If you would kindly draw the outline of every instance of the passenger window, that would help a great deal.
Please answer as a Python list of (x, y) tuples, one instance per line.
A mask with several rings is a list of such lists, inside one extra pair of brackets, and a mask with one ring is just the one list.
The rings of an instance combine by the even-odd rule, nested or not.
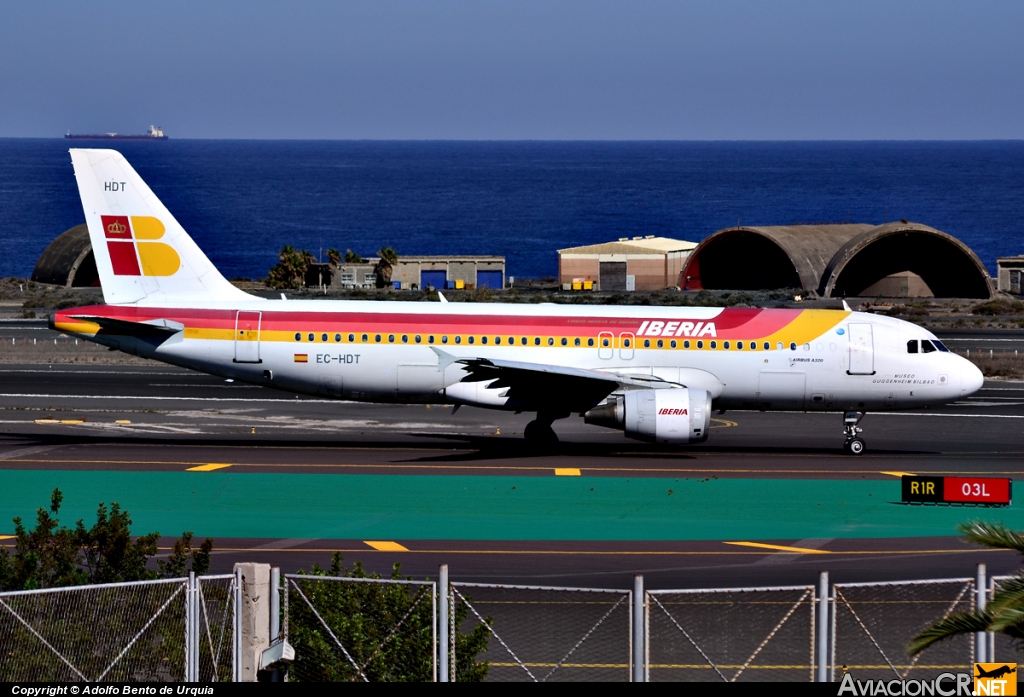
[(811, 348), (809, 343), (805, 343), (802, 348), (806, 351), (810, 351)]
[(743, 343), (742, 341), (738, 341), (736, 345), (737, 350), (742, 350), (743, 348)]
[(362, 343), (366, 343), (368, 340), (368, 336), (367, 334), (363, 334), (361, 338)]
[(528, 344), (528, 340), (525, 336), (521, 338), (521, 343), (524, 347), (525, 346)]
[(710, 343), (710, 348), (713, 349), (717, 349), (717, 342), (713, 340)]
[(594, 345), (594, 340), (593, 338), (589, 338), (588, 341), (588, 345), (589, 347), (593, 347)]
[(659, 348), (663, 348), (664, 344), (663, 340), (659, 339), (657, 342), (657, 347)]
[(475, 337), (473, 336), (469, 336), (468, 339), (468, 343), (471, 344), (471, 345), (475, 343)]
[[(484, 337), (481, 337), (481, 342), (482, 344), (486, 344), (488, 343), (488, 339), (486, 336), (482, 336)], [(472, 343), (472, 342), (473, 341), (469, 342)]]
[(301, 335), (300, 333), (296, 333), (295, 336), (295, 341), (301, 341)]
[(420, 342), (421, 344), (421, 337), (420, 335), (416, 335), (414, 338), (415, 343), (419, 344)]
[(549, 337), (547, 341), (547, 343), (549, 346), (553, 346), (554, 344), (554, 339), (553, 337)]
[(677, 341), (673, 339), (670, 343), (670, 347), (674, 349), (677, 348)]
[(696, 342), (696, 348), (699, 349), (703, 349), (704, 347), (704, 343), (701, 339)]
[(624, 339), (623, 343), (624, 347), (629, 348), (631, 344), (630, 340), (628, 339)]
[(445, 335), (441, 337), (441, 343), (443, 344), (447, 344), (448, 342), (448, 337), (449, 336)]
[(382, 338), (380, 334), (376, 334), (375, 337), (375, 341), (376, 343), (380, 343)]
[(645, 339), (644, 342), (644, 346), (645, 348), (649, 348), (650, 346), (650, 341), (649, 339)]
[(929, 353), (937, 351), (934, 345), (928, 340), (921, 340), (921, 345), (922, 353)]
[(574, 341), (574, 345), (578, 347), (579, 346), (581, 345), (581, 341), (580, 338), (575, 338)]
[(328, 336), (325, 332), (321, 335), (321, 339), (323, 342), (327, 342), (328, 340)]
[(783, 350), (784, 346), (782, 342), (777, 342), (776, 349), (777, 350)]
[(534, 341), (534, 345), (538, 347), (541, 343), (541, 341), (540, 337), (535, 337)]
[(918, 353), (918, 340), (909, 340), (907, 343), (907, 354), (914, 354)]
[(402, 335), (401, 339), (402, 343), (408, 343), (408, 335)]
[[(770, 342), (766, 341), (764, 342), (763, 343), (763, 350), (770, 350)], [(781, 343), (779, 346), (780, 350), (781, 348)]]
[(689, 349), (691, 345), (690, 341), (688, 340), (684, 340), (683, 346), (685, 349)]
[(388, 337), (388, 342), (390, 343), (394, 343), (395, 339), (395, 335), (391, 334), (389, 334)]
[(461, 344), (462, 339), (461, 336), (456, 336), (454, 340), (455, 342), (455, 344)]
[(433, 344), (435, 342), (435, 338), (434, 335), (429, 335), (428, 338), (428, 342), (429, 344)]
[(797, 347), (796, 343), (795, 342), (791, 342), (790, 345), (790, 349), (791, 351), (795, 351)]
[(308, 336), (308, 340), (312, 342), (313, 341), (315, 341), (315, 336), (313, 333), (309, 333)]

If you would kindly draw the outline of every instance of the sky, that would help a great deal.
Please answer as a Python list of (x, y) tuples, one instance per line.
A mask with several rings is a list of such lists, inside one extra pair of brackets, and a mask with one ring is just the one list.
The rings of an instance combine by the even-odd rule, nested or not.
[(171, 138), (312, 139), (766, 140), (871, 139), (926, 140), (1021, 139), (1024, 135), (1024, 3), (1014, 0), (961, 1), (931, 0), (641, 2), (594, 0), (350, 1), (74, 2), (9, 0), (0, 9), (0, 137), (57, 137), (67, 132), (143, 132), (151, 124), (161, 125)]

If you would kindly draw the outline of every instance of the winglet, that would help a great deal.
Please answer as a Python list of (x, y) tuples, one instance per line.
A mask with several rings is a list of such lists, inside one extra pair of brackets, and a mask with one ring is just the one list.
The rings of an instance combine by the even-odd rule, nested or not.
[(438, 292), (438, 297), (440, 302), (443, 303), (447, 303), (449, 302), (441, 292)]
[(843, 308), (845, 311), (852, 312), (852, 310), (844, 298), (842, 301)]

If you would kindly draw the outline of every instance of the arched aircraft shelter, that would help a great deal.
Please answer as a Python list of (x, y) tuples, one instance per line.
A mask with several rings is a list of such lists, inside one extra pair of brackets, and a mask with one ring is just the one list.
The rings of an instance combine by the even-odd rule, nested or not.
[(785, 288), (811, 290), (824, 297), (875, 295), (954, 297), (988, 299), (992, 294), (992, 285), (984, 265), (968, 247), (947, 233), (917, 223), (890, 223), (878, 226), (855, 224), (736, 227), (719, 230), (702, 241), (690, 256), (680, 276), (680, 287), (692, 290), (757, 290)]

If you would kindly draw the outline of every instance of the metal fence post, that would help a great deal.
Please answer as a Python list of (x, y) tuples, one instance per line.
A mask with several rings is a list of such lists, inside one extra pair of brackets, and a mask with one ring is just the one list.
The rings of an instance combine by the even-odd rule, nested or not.
[(242, 596), (242, 585), (243, 581), (241, 568), (235, 568), (233, 618), (232, 682), (240, 682), (242, 669), (241, 660), (242, 622), (241, 616)]
[(816, 625), (816, 651), (817, 661), (816, 682), (827, 682), (829, 677), (827, 672), (829, 653), (828, 649), (829, 639), (829, 575), (827, 571), (821, 571), (819, 577)]
[(185, 635), (184, 658), (184, 682), (197, 682), (198, 678), (194, 675), (196, 667), (193, 656), (193, 644), (197, 643), (198, 635), (193, 617), (196, 610), (195, 586), (196, 580), (194, 572), (190, 571), (186, 582), (185, 599)]
[[(987, 632), (987, 656), (988, 662), (995, 662), (995, 632)], [(992, 599), (995, 591), (995, 578), (989, 578), (988, 583), (988, 592), (987, 599)]]
[(449, 573), (447, 564), (442, 564), (439, 568), (438, 593), (438, 627), (439, 631), (438, 644), (438, 682), (449, 682)]
[[(270, 640), (272, 644), (277, 642), (280, 638), (281, 629), (280, 625), (281, 595), (280, 583), (281, 579), (280, 567), (271, 567), (270, 584), (271, 588), (270, 599)], [(275, 668), (271, 674), (271, 682), (281, 682), (281, 668)]]
[(644, 606), (645, 602), (643, 575), (634, 575), (634, 581), (632, 611), (632, 682), (645, 682), (646, 674), (646, 658), (645, 639), (646, 635)]
[[(983, 562), (977, 564), (975, 583), (975, 608), (978, 613), (984, 612), (986, 605), (987, 584), (986, 575), (986, 566)], [(987, 662), (987, 651), (988, 637), (986, 632), (977, 632), (975, 636), (974, 647), (974, 662), (982, 663)]]

